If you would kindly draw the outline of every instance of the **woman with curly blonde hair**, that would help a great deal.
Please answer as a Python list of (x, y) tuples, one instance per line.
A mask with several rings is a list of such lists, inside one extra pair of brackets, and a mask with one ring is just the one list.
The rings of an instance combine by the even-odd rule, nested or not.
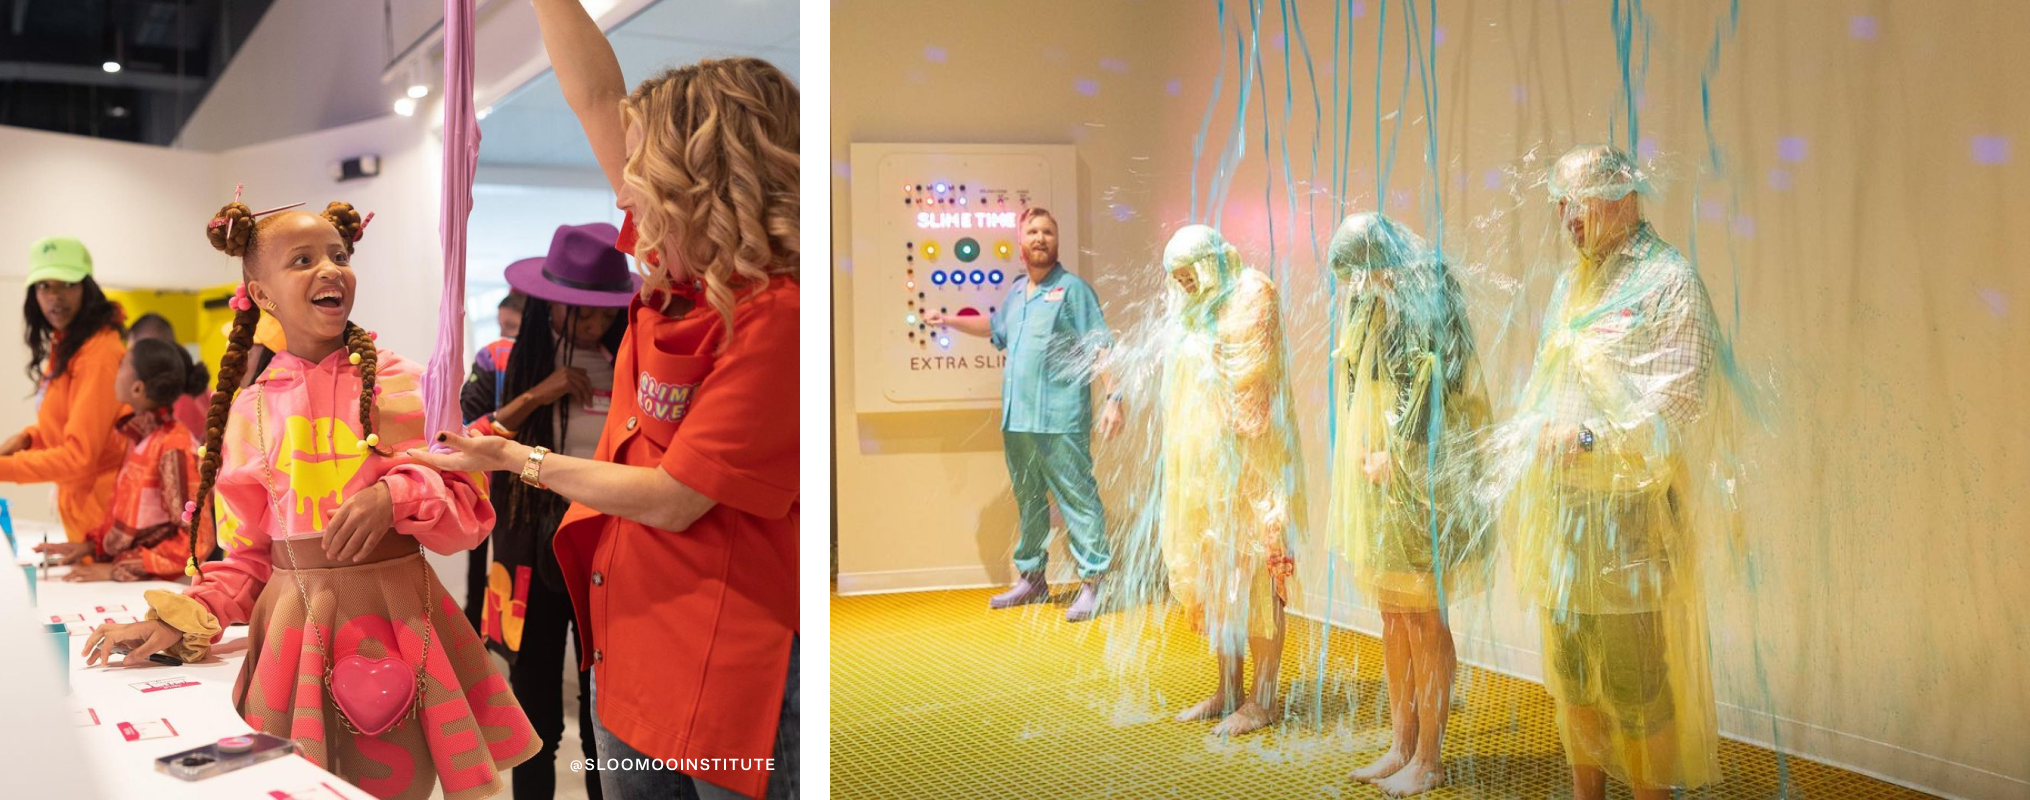
[[(441, 437), (452, 453), (416, 456), (447, 469), (508, 470), (573, 502), (553, 540), (579, 627), (581, 661), (591, 665), (600, 782), (607, 797), (794, 797), (796, 793), (798, 438), (798, 90), (778, 68), (754, 58), (708, 60), (661, 73), (627, 93), (617, 60), (596, 24), (576, 0), (532, 0), (560, 83), (626, 216), (617, 248), (634, 256), (645, 283), (628, 308), (629, 326), (616, 361), (613, 400), (595, 459), (574, 459), (483, 430)], [(562, 730), (540, 730), (551, 750)], [(649, 758), (666, 760), (667, 770), (643, 765)]]

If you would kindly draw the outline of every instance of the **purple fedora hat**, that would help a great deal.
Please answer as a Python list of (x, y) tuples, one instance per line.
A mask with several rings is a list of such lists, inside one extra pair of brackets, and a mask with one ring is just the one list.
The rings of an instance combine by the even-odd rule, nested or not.
[(505, 272), (507, 283), (526, 294), (552, 302), (585, 307), (626, 307), (642, 283), (642, 278), (631, 270), (625, 256), (614, 248), (619, 232), (614, 226), (602, 222), (582, 225), (563, 225), (556, 230), (547, 257), (521, 260), (509, 265)]

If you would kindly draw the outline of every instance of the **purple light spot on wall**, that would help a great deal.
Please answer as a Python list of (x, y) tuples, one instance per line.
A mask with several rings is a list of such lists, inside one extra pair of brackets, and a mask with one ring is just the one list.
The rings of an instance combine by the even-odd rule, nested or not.
[(1114, 204), (1110, 207), (1113, 218), (1117, 221), (1126, 221), (1134, 217), (1135, 213), (1131, 207), (1124, 204)]
[(1493, 168), (1485, 172), (1482, 181), (1484, 188), (1491, 189), (1496, 189), (1500, 188), (1502, 181), (1502, 172)]
[(1646, 91), (1637, 91), (1635, 95), (1635, 105), (1638, 110), (1643, 110), (1647, 108), (1647, 100)]
[(1789, 171), (1782, 169), (1772, 169), (1768, 175), (1768, 181), (1771, 188), (1777, 191), (1789, 191), (1793, 185), (1792, 176)]
[(1707, 222), (1717, 222), (1725, 219), (1725, 205), (1718, 200), (1706, 199), (1698, 202), (1698, 211), (1700, 220)]
[(1879, 22), (1876, 17), (1865, 15), (1857, 15), (1850, 18), (1849, 27), (1849, 33), (1851, 38), (1859, 40), (1873, 40), (1877, 38), (1879, 31)]
[(1520, 85), (1512, 86), (1511, 93), (1514, 104), (1521, 105), (1527, 103), (1528, 93), (1527, 87)]
[(1170, 96), (1177, 96), (1181, 95), (1182, 87), (1182, 83), (1180, 79), (1171, 79), (1165, 83), (1165, 93)]
[(927, 46), (924, 51), (924, 58), (928, 61), (934, 63), (945, 63), (947, 59), (947, 53), (944, 48), (933, 46)]
[(1972, 157), (1977, 164), (1998, 165), (2007, 163), (2011, 156), (2011, 142), (2008, 137), (1996, 136), (1979, 136), (1972, 139)]
[(1405, 190), (1398, 189), (1390, 191), (1389, 205), (1394, 208), (1400, 209), (1408, 206), (1411, 199), (1409, 193)]
[(1117, 58), (1106, 58), (1099, 61), (1099, 65), (1102, 69), (1119, 74), (1124, 73), (1128, 70), (1128, 65), (1125, 60)]
[(1659, 151), (1659, 145), (1653, 137), (1641, 137), (1638, 141), (1636, 150), (1638, 158), (1646, 160), (1655, 158)]
[(1433, 33), (1433, 40), (1436, 46), (1442, 46), (1446, 44), (1448, 37), (1448, 31), (1444, 26), (1440, 25), (1435, 27)]
[(853, 260), (849, 257), (843, 257), (837, 260), (840, 271), (847, 274), (851, 274), (853, 270)]
[(1804, 137), (1780, 137), (1777, 148), (1778, 158), (1783, 161), (1795, 163), (1805, 161), (1807, 146)]
[(2006, 316), (2008, 309), (2008, 298), (1998, 290), (1991, 288), (1982, 288), (1977, 291), (1978, 296), (1988, 307), (1993, 315), (1998, 318)]
[(1366, 8), (1363, 0), (1354, 0), (1348, 4), (1348, 13), (1350, 17), (1355, 18), (1364, 17)]
[(1279, 33), (1272, 38), (1271, 45), (1272, 50), (1279, 52), (1283, 50), (1286, 43), (1285, 36)]
[(1732, 233), (1739, 238), (1754, 238), (1756, 227), (1754, 218), (1750, 215), (1742, 214), (1735, 218), (1732, 225)]
[(1099, 86), (1097, 82), (1090, 79), (1080, 78), (1075, 81), (1074, 88), (1077, 93), (1084, 96), (1096, 96), (1099, 90)]
[(834, 160), (832, 163), (834, 175), (841, 178), (851, 179), (851, 172), (849, 162), (842, 160)]

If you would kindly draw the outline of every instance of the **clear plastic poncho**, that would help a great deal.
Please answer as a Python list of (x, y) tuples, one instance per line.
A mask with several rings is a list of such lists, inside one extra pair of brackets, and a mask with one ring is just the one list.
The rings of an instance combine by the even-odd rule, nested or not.
[(1305, 513), (1297, 432), (1288, 384), (1284, 338), (1275, 285), (1265, 274), (1242, 265), (1236, 250), (1209, 226), (1193, 225), (1178, 230), (1164, 252), (1163, 267), (1175, 288), (1167, 313), (1162, 371), (1161, 487), (1158, 532), (1170, 593), (1215, 651), (1230, 655), (1245, 652), (1248, 639), (1273, 636), (1277, 608), (1294, 592), (1294, 563)]
[(1484, 478), (1482, 440), (1490, 423), (1490, 408), (1460, 287), (1421, 238), (1383, 214), (1363, 213), (1346, 217), (1332, 238), (1327, 255), (1329, 268), (1348, 290), (1331, 359), (1337, 420), (1330, 469), (1331, 499), (1326, 525), (1329, 548), (1344, 561), (1362, 594), (1388, 611), (1430, 611), (1486, 588), (1494, 543), (1490, 514), (1473, 488)]
[[(1487, 490), (1506, 495), (1511, 529), (1510, 551), (1523, 599), (1536, 606), (1544, 636), (1544, 680), (1559, 704), (1558, 728), (1574, 764), (1600, 766), (1617, 779), (1644, 786), (1698, 787), (1718, 778), (1717, 734), (1700, 560), (1716, 537), (1739, 530), (1732, 500), (1734, 460), (1723, 442), (1731, 440), (1731, 358), (1702, 281), (1692, 265), (1635, 215), (1623, 238), (1578, 258), (1555, 282), (1531, 373), (1512, 420), (1497, 430), (1498, 474)], [(1552, 198), (1566, 204), (1565, 225), (1603, 236), (1601, 204), (1619, 203), (1647, 183), (1626, 156), (1603, 146), (1576, 149), (1558, 162), (1551, 180)]]

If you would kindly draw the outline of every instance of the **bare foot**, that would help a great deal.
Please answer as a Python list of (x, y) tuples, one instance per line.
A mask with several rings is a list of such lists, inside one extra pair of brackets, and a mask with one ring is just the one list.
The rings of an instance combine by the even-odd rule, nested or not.
[(1232, 707), (1232, 698), (1226, 695), (1217, 693), (1206, 700), (1182, 711), (1175, 716), (1175, 721), (1182, 722), (1200, 721), (1220, 718), (1228, 713), (1228, 709)]
[(1355, 770), (1348, 775), (1351, 780), (1371, 783), (1395, 774), (1411, 759), (1400, 747), (1393, 747), (1368, 765)]
[(1280, 715), (1250, 701), (1243, 704), (1212, 729), (1212, 734), (1222, 736), (1233, 736), (1249, 733), (1276, 722)]
[(1373, 784), (1389, 797), (1407, 797), (1439, 787), (1445, 783), (1445, 775), (1442, 765), (1425, 763), (1420, 760), (1413, 759), (1392, 775)]

